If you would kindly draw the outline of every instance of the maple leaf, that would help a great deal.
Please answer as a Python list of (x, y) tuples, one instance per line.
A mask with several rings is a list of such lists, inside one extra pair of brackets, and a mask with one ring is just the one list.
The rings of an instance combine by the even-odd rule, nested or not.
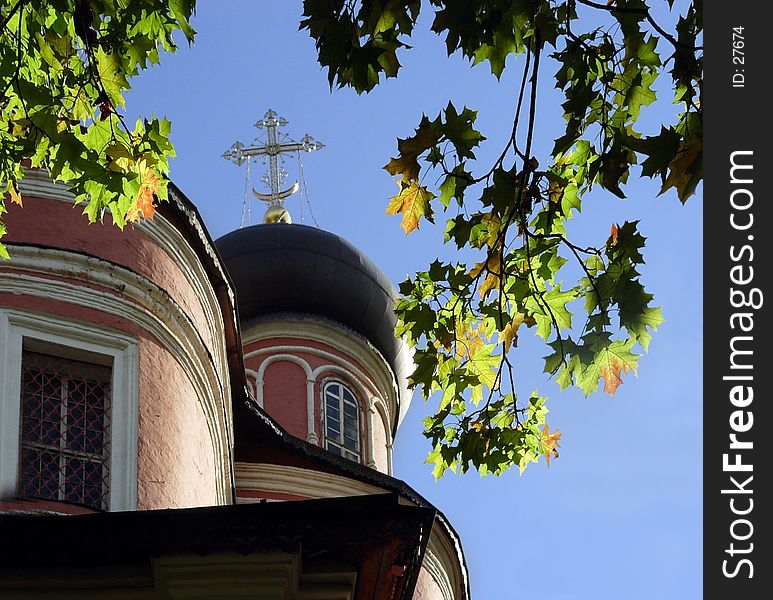
[(614, 343), (600, 353), (596, 361), (598, 365), (599, 373), (604, 379), (604, 391), (613, 396), (619, 386), (623, 383), (622, 378), (622, 374), (626, 374), (630, 371), (636, 371), (638, 356), (631, 353), (630, 348), (633, 342), (632, 339), (629, 343), (623, 344), (619, 342)]
[(669, 173), (659, 193), (662, 194), (672, 187), (676, 188), (679, 199), (684, 204), (689, 197), (694, 193), (698, 183), (702, 178), (703, 173), (702, 162), (702, 156), (703, 144), (702, 139), (694, 139), (682, 143), (674, 158), (668, 166)]
[(414, 135), (407, 138), (398, 138), (398, 157), (392, 157), (389, 163), (383, 167), (392, 175), (401, 175), (401, 181), (406, 183), (419, 178), (420, 166), (418, 162), (419, 156), (437, 143), (439, 134), (437, 129), (439, 120), (431, 121), (424, 118), (416, 130)]
[(500, 339), (503, 344), (505, 354), (509, 351), (511, 345), (517, 347), (518, 338), (517, 333), (521, 325), (533, 326), (536, 322), (532, 316), (528, 316), (522, 313), (518, 312), (512, 318), (505, 326), (500, 333)]
[(21, 194), (19, 192), (17, 185), (15, 181), (9, 182), (5, 191), (10, 195), (10, 201), (23, 207), (23, 202)]
[(558, 458), (559, 454), (557, 449), (560, 448), (560, 444), (558, 443), (561, 437), (561, 432), (557, 429), (552, 433), (550, 433), (549, 426), (547, 420), (541, 432), (540, 441), (547, 464), (549, 467), (551, 457)]
[(402, 214), (401, 226), (407, 234), (418, 228), (421, 217), (426, 218), (429, 222), (434, 223), (432, 210), (430, 202), (435, 196), (424, 187), (412, 180), (408, 182), (404, 181), (397, 182), (401, 191), (391, 199), (386, 210), (386, 214)]
[(468, 322), (457, 322), (455, 330), (456, 339), (455, 358), (459, 360), (467, 359), (472, 360), (477, 352), (484, 344), (485, 326), (483, 322), (479, 322), (477, 327), (474, 330)]
[(419, 178), (420, 166), (417, 159), (418, 155), (399, 155), (401, 156), (391, 158), (390, 162), (382, 168), (386, 170), (392, 175), (400, 175), (403, 181), (417, 180)]
[(480, 286), (479, 293), (482, 300), (493, 290), (498, 289), (502, 275), (500, 257), (498, 251), (494, 251), (488, 256), (486, 260), (475, 264), (468, 274), (475, 279), (485, 268), (487, 270), (487, 274)]
[(617, 243), (619, 231), (619, 226), (614, 222), (611, 227), (610, 234), (610, 241), (608, 242), (610, 246), (614, 246)]
[(146, 168), (144, 170), (142, 182), (138, 192), (133, 202), (127, 212), (127, 220), (136, 222), (140, 220), (140, 213), (144, 219), (152, 219), (155, 212), (155, 194), (158, 190), (159, 179), (152, 169)]

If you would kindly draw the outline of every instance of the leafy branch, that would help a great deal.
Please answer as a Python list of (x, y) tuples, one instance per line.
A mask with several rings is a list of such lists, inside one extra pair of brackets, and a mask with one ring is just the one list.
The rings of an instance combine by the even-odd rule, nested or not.
[[(397, 333), (415, 348), (416, 368), (410, 380), (428, 399), (437, 391), (439, 402), (424, 424), (433, 448), (428, 458), (438, 478), (448, 469), (498, 474), (516, 465), (521, 471), (544, 454), (547, 461), (556, 456), (560, 434), (546, 424), (547, 399), (535, 392), (520, 402), (514, 387), (519, 334), (531, 328), (549, 347), (544, 369), (560, 387), (578, 386), (587, 396), (600, 386), (613, 395), (626, 374), (637, 371), (638, 361), (663, 317), (639, 279), (645, 241), (636, 222), (615, 223), (603, 244), (573, 242), (568, 226), (590, 190), (597, 186), (621, 197), (634, 167), (642, 177), (660, 177), (662, 194), (673, 188), (684, 203), (702, 178), (702, 46), (702, 4), (698, 0), (687, 7), (671, 33), (656, 21), (644, 0), (601, 4), (588, 0), (430, 0), (435, 17), (430, 29), (444, 37), (448, 55), (460, 52), (474, 65), (485, 62), (499, 79), (511, 56), (524, 58), (510, 136), (492, 164), (480, 168), (475, 153), (486, 137), (475, 129), (476, 111), (450, 103), (433, 119), (423, 115), (413, 134), (397, 140), (397, 154), (385, 167), (400, 187), (386, 211), (401, 216), (406, 235), (419, 227), (423, 219), (435, 224), (437, 210), (446, 214), (445, 241), (457, 245), (460, 259), (447, 263), (436, 260), (400, 285)], [(384, 78), (399, 76), (399, 53), (407, 51), (422, 3), (408, 0), (335, 1), (305, 0), (302, 27), (310, 32), (331, 86), (348, 86), (367, 93)], [(543, 57), (555, 67), (555, 86), (563, 92), (564, 130), (547, 156), (532, 156), (539, 91), (538, 81)], [(635, 130), (643, 109), (658, 101), (653, 83), (665, 72), (664, 62), (671, 62), (675, 104), (682, 110), (654, 136)], [(597, 10), (607, 21), (588, 23), (577, 16), (576, 3)], [(661, 60), (661, 38), (674, 49), (667, 61)], [(580, 328), (571, 319), (578, 309), (586, 315)], [(438, 177), (434, 189), (423, 183), (432, 172)]]
[[(152, 217), (156, 201), (166, 199), (168, 160), (175, 153), (169, 140), (170, 124), (164, 119), (140, 119), (130, 128), (121, 112), (130, 78), (159, 60), (159, 51), (175, 51), (173, 33), (180, 30), (190, 43), (195, 33), (189, 23), (195, 0), (137, 0), (130, 3), (103, 2), (95, 0), (59, 0), (47, 3), (0, 0), (0, 115), (0, 180), (3, 184), (0, 206), (0, 240), (6, 233), (2, 220), (6, 198), (20, 204), (19, 185), (26, 168), (41, 168), (66, 185), (91, 221), (101, 219), (107, 210), (120, 228), (128, 221)], [(0, 241), (0, 257), (8, 257), (7, 251)]]

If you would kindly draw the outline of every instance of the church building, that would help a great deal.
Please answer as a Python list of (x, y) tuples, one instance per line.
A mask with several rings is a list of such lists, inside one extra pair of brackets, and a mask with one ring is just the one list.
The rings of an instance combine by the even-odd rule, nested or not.
[(119, 230), (110, 224), (89, 224), (66, 189), (39, 170), (29, 170), (20, 185), (24, 208), (11, 204), (5, 218), (10, 258), (0, 266), (0, 599), (64, 599), (469, 600), (468, 574), (459, 536), (441, 512), (392, 472), (393, 440), (412, 399), (407, 380), (414, 366), (407, 345), (395, 337), (394, 289), (388, 278), (359, 250), (339, 236), (315, 227), (293, 224), (282, 203), (298, 186), (283, 191), (276, 159), (285, 149), (312, 150), (315, 143), (307, 136), (299, 143), (279, 143), (275, 128), (287, 123), (270, 110), (258, 124), (269, 136), (261, 146), (236, 144), (225, 156), (240, 165), (260, 155), (268, 158), (270, 194), (255, 194), (268, 205), (264, 223), (242, 227), (213, 241), (194, 206), (174, 184), (153, 218)]

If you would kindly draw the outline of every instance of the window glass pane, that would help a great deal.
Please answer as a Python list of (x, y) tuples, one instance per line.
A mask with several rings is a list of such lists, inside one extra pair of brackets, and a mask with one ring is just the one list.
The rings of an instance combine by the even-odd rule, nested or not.
[(50, 499), (54, 500), (58, 499), (59, 483), (59, 474), (60, 468), (58, 455), (52, 452), (47, 452), (43, 451), (39, 453), (39, 463), (38, 480), (36, 484), (38, 489), (37, 496), (44, 499)]
[(333, 382), (326, 385), (325, 390), (325, 428), (327, 441), (326, 446), (330, 451), (354, 461), (360, 462), (360, 457), (357, 453), (359, 449), (358, 409), (354, 395), (347, 387), (338, 382)]
[(356, 402), (353, 395), (350, 391), (350, 390), (344, 387), (342, 387), (342, 396), (345, 402), (353, 404), (356, 404)]
[(80, 503), (83, 499), (84, 477), (84, 467), (86, 461), (75, 458), (70, 458), (66, 460), (65, 475), (65, 490), (64, 499), (68, 501)]
[(327, 414), (328, 418), (331, 418), (340, 421), (340, 411), (338, 407), (328, 404), (327, 409)]
[(356, 419), (357, 413), (356, 406), (350, 403), (345, 403), (344, 406), (344, 414), (348, 417), (352, 417), (350, 418)]
[(335, 384), (330, 384), (326, 386), (326, 397), (330, 399), (336, 403), (340, 400), (341, 396), (341, 385), (333, 383)]
[(25, 496), (82, 503), (97, 508), (107, 508), (108, 489), (107, 482), (109, 447), (108, 432), (111, 368), (78, 361), (60, 358), (23, 350), (22, 359), (22, 421), (20, 490)]
[(101, 463), (95, 462), (84, 462), (84, 480), (83, 503), (89, 505), (98, 506), (105, 501), (103, 491), (103, 467)]

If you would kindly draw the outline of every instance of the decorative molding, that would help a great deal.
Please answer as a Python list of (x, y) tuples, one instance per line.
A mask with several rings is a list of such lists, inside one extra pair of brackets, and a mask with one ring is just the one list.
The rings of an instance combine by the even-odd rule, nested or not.
[(136, 510), (137, 491), (138, 382), (139, 378), (137, 340), (133, 337), (94, 325), (61, 319), (54, 319), (44, 315), (15, 309), (0, 309), (0, 398), (0, 496), (15, 494), (20, 442), (19, 438), (22, 350), (25, 339), (34, 339), (110, 357), (112, 361), (112, 400), (110, 412), (110, 466), (109, 511)]
[[(14, 245), (10, 245), (14, 259), (8, 265), (29, 273), (11, 273), (0, 270), (0, 291), (42, 298), (72, 304), (123, 317), (149, 332), (166, 348), (179, 364), (194, 387), (199, 402), (204, 412), (216, 454), (217, 490), (219, 502), (226, 503), (230, 500), (231, 480), (229, 452), (231, 440), (230, 405), (230, 384), (227, 371), (219, 371), (218, 367), (226, 363), (226, 358), (217, 359), (212, 356), (195, 325), (184, 311), (165, 291), (146, 279), (127, 269), (100, 259), (72, 252)], [(73, 281), (100, 285), (110, 292), (36, 274), (59, 276)]]
[(469, 600), (465, 591), (469, 589), (466, 570), (463, 565), (463, 554), (457, 537), (453, 534), (442, 516), (439, 513), (434, 522), (426, 550), (423, 565), (433, 578), (442, 592), (444, 600)]
[(314, 415), (314, 383), (315, 379), (312, 373), (311, 368), (308, 362), (299, 357), (292, 354), (273, 354), (262, 361), (259, 367), (256, 378), (256, 399), (260, 407), (264, 407), (264, 376), (268, 367), (275, 362), (289, 362), (297, 365), (302, 368), (306, 377), (307, 386), (306, 391), (307, 433), (307, 441), (314, 443), (318, 443), (318, 437), (315, 430)]
[[(213, 354), (217, 359), (219, 372), (228, 373), (227, 352), (225, 346), (225, 336), (214, 325), (223, 323), (223, 316), (219, 302), (212, 287), (208, 276), (196, 252), (177, 228), (161, 214), (157, 212), (153, 219), (146, 219), (132, 225), (153, 239), (179, 268), (196, 293), (205, 318), (211, 341), (215, 346)], [(197, 234), (208, 256), (212, 259), (220, 277), (225, 282), (232, 309), (230, 317), (237, 324), (235, 296), (219, 257), (212, 246), (196, 211), (189, 207), (174, 188), (169, 188), (169, 199)], [(75, 197), (64, 184), (56, 182), (52, 179), (46, 170), (28, 168), (19, 184), (21, 195), (75, 203)], [(227, 442), (230, 447), (233, 443), (232, 410), (230, 401), (224, 403), (227, 427)]]
[(437, 585), (442, 595), (443, 600), (459, 600), (454, 594), (452, 586), (447, 573), (442, 563), (435, 555), (429, 547), (425, 551), (424, 559), (422, 563), (422, 568), (428, 572)]
[[(385, 436), (385, 441), (387, 461), (387, 474), (392, 476), (392, 443), (391, 430), (389, 426), (389, 422), (386, 411), (386, 407), (381, 399), (377, 397), (371, 397), (371, 405), (369, 410), (373, 415), (372, 419), (374, 423), (372, 427), (376, 428), (377, 424), (383, 427)], [(375, 439), (373, 436), (371, 439)]]
[[(244, 349), (253, 343), (273, 338), (286, 338), (317, 342), (335, 348), (359, 363), (366, 370), (367, 374), (342, 357), (326, 353), (325, 357), (334, 359), (357, 375), (372, 388), (372, 393), (384, 399), (388, 409), (391, 430), (398, 412), (398, 397), (400, 401), (400, 415), (404, 413), (410, 403), (410, 396), (403, 397), (398, 394), (398, 388), (394, 373), (386, 360), (376, 348), (362, 335), (342, 325), (306, 315), (288, 317), (277, 319), (268, 318), (245, 326), (242, 331), (242, 338)], [(251, 351), (245, 357), (254, 355)]]
[[(246, 463), (238, 462), (234, 465), (237, 489), (273, 492), (294, 495), (314, 499), (377, 494), (386, 493), (385, 489), (356, 480), (328, 473), (296, 467), (264, 463)], [(241, 497), (240, 502), (250, 501)]]
[[(313, 375), (315, 379), (322, 371), (337, 370), (349, 376), (352, 380), (356, 379), (358, 384), (364, 391), (366, 397), (373, 395), (380, 396), (381, 391), (368, 375), (351, 362), (340, 356), (311, 346), (282, 344), (253, 350), (244, 354), (245, 360), (257, 356), (279, 352), (284, 353), (301, 352), (327, 359), (332, 363), (316, 368)], [(392, 421), (391, 417), (393, 413), (389, 411), (390, 425)], [(290, 337), (283, 335), (269, 337)], [(389, 407), (389, 403), (385, 403), (385, 407)]]
[(245, 377), (248, 390), (250, 397), (254, 399), (258, 404), (263, 409), (262, 399), (258, 403), (257, 396), (257, 382), (258, 374), (253, 370), (245, 368)]
[[(286, 361), (297, 364), (303, 368), (307, 378), (306, 402), (307, 424), (307, 441), (316, 445), (320, 443), (322, 432), (317, 433), (314, 420), (315, 408), (315, 387), (321, 375), (329, 374), (343, 378), (346, 383), (356, 388), (356, 395), (361, 401), (361, 412), (363, 416), (364, 434), (364, 449), (363, 458), (367, 467), (376, 468), (374, 452), (373, 419), (368, 418), (368, 411), (377, 401), (379, 408), (379, 414), (385, 428), (387, 446), (391, 444), (391, 427), (386, 405), (379, 396), (374, 382), (354, 364), (335, 354), (313, 347), (301, 345), (296, 346), (278, 345), (254, 350), (245, 354), (245, 359), (267, 355), (258, 368), (256, 380), (256, 400), (260, 406), (264, 406), (264, 375), (268, 366), (278, 361)], [(311, 370), (309, 363), (294, 353), (307, 353), (324, 358), (331, 362)], [(392, 473), (391, 454), (387, 449), (387, 462), (385, 472)], [(326, 378), (321, 380), (321, 386), (328, 380)], [(322, 402), (320, 394), (320, 411), (322, 411)]]
[(54, 182), (45, 170), (37, 169), (25, 169), (25, 173), (23, 178), (19, 183), (19, 190), (22, 196), (28, 196), (60, 200), (74, 203), (75, 197), (63, 184)]

